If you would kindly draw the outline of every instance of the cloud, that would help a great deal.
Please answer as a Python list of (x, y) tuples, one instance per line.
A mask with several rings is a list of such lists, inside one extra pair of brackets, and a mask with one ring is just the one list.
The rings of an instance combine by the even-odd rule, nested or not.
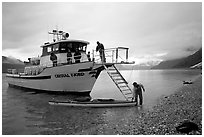
[(198, 49), (193, 46), (191, 47), (187, 47), (185, 50), (188, 52), (193, 53), (191, 52), (196, 52)]
[[(160, 53), (160, 59), (169, 59), (181, 57), (188, 55), (194, 50), (199, 49), (202, 45), (202, 3), (197, 2), (195, 3), (189, 2), (163, 3), (159, 2), (155, 3), (133, 3), (129, 2), (117, 3), (112, 2), (108, 3), (61, 3), (16, 3), (8, 2), (10, 3), (3, 2), (2, 7), (2, 47), (3, 53), (10, 53), (7, 51), (16, 51), (16, 56), (22, 55), (26, 58), (34, 54), (38, 55), (37, 51), (42, 51), (39, 47), (41, 45), (48, 40), (49, 40), (47, 32), (58, 27), (58, 28), (68, 32), (71, 39), (82, 39), (90, 41), (89, 50), (95, 49), (96, 41), (102, 42), (106, 48), (124, 46), (130, 48), (130, 57), (135, 58), (145, 55), (153, 56)], [(162, 52), (167, 54), (162, 56)]]
[(168, 30), (169, 31), (165, 30), (161, 33), (154, 34), (147, 36), (149, 37), (144, 37), (137, 41), (138, 42), (134, 45), (139, 45), (136, 51), (131, 51), (133, 52), (132, 55), (135, 52), (139, 53), (134, 55), (138, 56), (136, 55), (146, 54), (150, 54), (152, 55), (157, 53), (158, 52), (164, 52), (168, 54), (168, 55), (164, 57), (167, 57), (162, 59), (168, 59), (166, 58), (172, 59), (187, 56), (189, 53), (186, 52), (186, 48), (190, 47), (194, 47), (195, 50), (200, 48), (202, 44), (201, 43), (201, 30), (198, 29), (202, 27), (201, 23), (192, 23), (190, 24), (184, 24)]
[(167, 55), (167, 53), (159, 53), (154, 55), (157, 57), (161, 57)]

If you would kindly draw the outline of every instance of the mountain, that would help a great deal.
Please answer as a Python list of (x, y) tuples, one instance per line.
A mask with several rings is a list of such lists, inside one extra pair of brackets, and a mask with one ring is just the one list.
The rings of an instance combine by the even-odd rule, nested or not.
[(15, 69), (19, 72), (23, 72), (23, 71), (25, 67), (24, 63), (20, 60), (18, 59), (14, 59), (16, 58), (2, 56), (2, 73), (7, 73), (8, 71), (8, 69)]
[(167, 69), (174, 68), (174, 66), (175, 66), (181, 62), (183, 62), (181, 61), (185, 58), (180, 58), (182, 59), (177, 59), (165, 61), (163, 61), (159, 64), (158, 65), (151, 68), (152, 69)]
[(152, 66), (140, 65), (125, 65), (117, 64), (117, 68), (120, 70), (147, 70), (152, 68)]
[(118, 64), (116, 65), (118, 69), (123, 70), (148, 70), (152, 68), (152, 67), (157, 65), (161, 62), (159, 61), (155, 61), (151, 60), (151, 61), (144, 62), (139, 64)]
[(202, 62), (202, 49), (201, 47), (198, 51), (191, 55), (183, 58), (171, 60), (161, 62), (161, 63), (156, 66), (152, 67), (152, 69), (167, 69), (182, 68), (190, 68), (190, 67), (195, 65), (201, 62)]
[(199, 50), (195, 53), (194, 54), (189, 56), (182, 61), (174, 67), (179, 68), (188, 68), (197, 64), (201, 62), (202, 62), (202, 49)]
[(190, 67), (192, 69), (202, 69), (202, 62), (199, 63), (195, 65)]

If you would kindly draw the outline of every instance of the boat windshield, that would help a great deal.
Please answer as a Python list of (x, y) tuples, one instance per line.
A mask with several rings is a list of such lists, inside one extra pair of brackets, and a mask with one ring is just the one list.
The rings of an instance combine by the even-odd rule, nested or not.
[(71, 52), (76, 52), (78, 50), (80, 52), (86, 52), (87, 47), (87, 43), (79, 42), (58, 42), (60, 43), (51, 44), (43, 47), (42, 57), (43, 56), (50, 55), (52, 51), (53, 52), (56, 54), (59, 53), (66, 53), (68, 52), (68, 48)]

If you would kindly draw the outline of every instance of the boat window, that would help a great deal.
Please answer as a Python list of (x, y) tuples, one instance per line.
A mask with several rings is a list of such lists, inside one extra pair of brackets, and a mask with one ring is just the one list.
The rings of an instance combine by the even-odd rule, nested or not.
[(61, 42), (59, 46), (59, 51), (60, 53), (64, 53), (68, 51), (69, 48), (71, 52), (76, 52), (77, 49), (82, 52), (86, 52), (87, 43), (86, 45), (86, 43), (76, 42)]
[(47, 52), (52, 52), (52, 47), (47, 47)]
[(58, 43), (54, 45), (53, 46), (53, 51), (56, 52), (59, 50), (59, 43)]
[(61, 50), (62, 51), (66, 51), (66, 48), (65, 47), (61, 47), (60, 51)]
[(78, 42), (76, 42), (74, 43), (75, 47), (74, 45), (75, 49), (76, 52), (76, 48), (77, 49), (81, 52), (86, 52), (86, 50), (87, 44)]
[(47, 47), (43, 47), (42, 56), (47, 55)]
[(68, 43), (68, 50), (69, 48), (72, 53), (73, 51), (73, 47), (72, 43)]
[(86, 50), (87, 46), (82, 46), (81, 49), (81, 51), (86, 52)]
[(42, 56), (49, 55), (52, 53), (50, 52), (58, 53), (59, 51), (59, 43), (55, 43), (57, 44), (46, 46), (47, 47), (43, 47)]
[(62, 53), (68, 52), (67, 51), (67, 43), (61, 43), (59, 47), (59, 51)]

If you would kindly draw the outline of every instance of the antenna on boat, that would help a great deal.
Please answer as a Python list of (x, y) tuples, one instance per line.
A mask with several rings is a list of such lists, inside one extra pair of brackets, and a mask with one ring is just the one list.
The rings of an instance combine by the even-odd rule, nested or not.
[(69, 37), (69, 33), (64, 32), (60, 30), (59, 32), (57, 28), (56, 30), (51, 31), (53, 32), (48, 32), (48, 34), (52, 34), (53, 36), (53, 42), (57, 42), (55, 41), (58, 40), (56, 41), (65, 40)]

